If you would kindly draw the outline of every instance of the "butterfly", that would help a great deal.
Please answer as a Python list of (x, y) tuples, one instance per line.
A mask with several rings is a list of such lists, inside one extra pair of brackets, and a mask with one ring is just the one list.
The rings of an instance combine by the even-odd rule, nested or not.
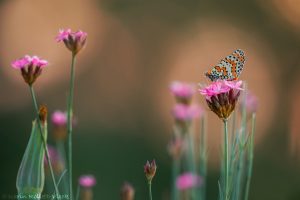
[(223, 59), (220, 62), (220, 63), (215, 66), (209, 71), (206, 72), (205, 75), (208, 78), (213, 82), (219, 80), (226, 80), (230, 81), (238, 79), (243, 69), (245, 61), (245, 54), (243, 50), (239, 49), (237, 49), (231, 54), (227, 56)]

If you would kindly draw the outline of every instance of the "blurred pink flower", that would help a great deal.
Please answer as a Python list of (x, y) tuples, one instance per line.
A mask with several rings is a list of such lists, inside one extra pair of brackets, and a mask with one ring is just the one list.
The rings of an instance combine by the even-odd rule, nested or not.
[[(47, 145), (48, 150), (50, 159), (52, 159), (50, 160), (54, 162), (57, 161), (59, 159), (59, 155), (57, 151), (53, 146)], [(47, 163), (48, 165), (46, 158), (44, 160), (46, 165)]]
[(84, 176), (80, 176), (79, 181), (79, 185), (82, 187), (88, 188), (93, 187), (96, 183), (96, 178), (92, 175), (82, 175)]
[(76, 54), (85, 46), (87, 37), (87, 33), (84, 32), (79, 30), (80, 31), (72, 32), (71, 29), (61, 29), (60, 31), (59, 29), (59, 34), (57, 35), (56, 40), (57, 42), (61, 42), (62, 41), (70, 51), (72, 51), (73, 54)]
[(175, 81), (171, 83), (170, 88), (171, 93), (173, 94), (180, 104), (181, 103), (189, 104), (190, 101), (195, 92), (195, 85), (193, 84), (176, 81)]
[(67, 116), (66, 112), (63, 112), (58, 110), (54, 112), (51, 117), (52, 123), (56, 126), (65, 126), (67, 122)]
[(200, 116), (204, 113), (203, 112), (202, 108), (197, 105), (190, 105), (180, 104), (176, 104), (173, 109), (172, 112), (173, 115), (176, 120), (183, 121), (191, 121), (191, 120)]
[(130, 184), (131, 183), (125, 182), (121, 188), (121, 200), (133, 200), (135, 195), (135, 191), (134, 187)]
[[(47, 145), (48, 150), (49, 154), (49, 158), (50, 158), (53, 169), (56, 174), (58, 174), (63, 171), (64, 167), (64, 162), (62, 158), (57, 150), (57, 149), (50, 145)], [(50, 174), (49, 167), (46, 157), (44, 159), (45, 169), (47, 174)]]
[(40, 57), (34, 56), (25, 55), (24, 57), (14, 61), (11, 64), (12, 67), (16, 69), (20, 69), (24, 80), (27, 84), (32, 85), (40, 74), (41, 74), (43, 68), (48, 65), (48, 62), (45, 60), (38, 58)]
[(179, 190), (185, 190), (190, 189), (195, 187), (199, 187), (202, 183), (202, 181), (201, 177), (193, 174), (194, 173), (188, 172), (186, 172), (177, 177), (176, 182), (176, 186), (178, 189)]
[(251, 93), (252, 92), (247, 91), (247, 93), (245, 101), (246, 102), (242, 101), (240, 105), (241, 107), (241, 111), (242, 109), (242, 108), (245, 104), (246, 110), (246, 112), (250, 114), (255, 113), (257, 111), (258, 107), (258, 100), (256, 96)]

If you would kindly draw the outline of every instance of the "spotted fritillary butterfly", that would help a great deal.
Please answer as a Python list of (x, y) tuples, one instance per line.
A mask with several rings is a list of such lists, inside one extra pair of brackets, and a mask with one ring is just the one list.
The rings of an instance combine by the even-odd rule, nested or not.
[(220, 63), (215, 66), (209, 71), (205, 73), (205, 76), (211, 80), (211, 81), (224, 80), (232, 81), (233, 80), (237, 80), (242, 72), (245, 60), (245, 54), (243, 50), (239, 49), (237, 49), (231, 54), (226, 57), (220, 61)]

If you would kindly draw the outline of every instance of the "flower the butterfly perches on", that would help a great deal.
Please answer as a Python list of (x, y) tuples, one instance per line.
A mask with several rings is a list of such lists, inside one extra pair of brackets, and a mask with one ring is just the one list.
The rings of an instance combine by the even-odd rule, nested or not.
[(225, 80), (229, 81), (236, 80), (238, 79), (243, 69), (245, 61), (245, 54), (243, 50), (239, 49), (237, 49), (231, 54), (227, 56), (223, 59), (215, 66), (209, 71), (206, 72), (205, 75), (208, 78), (213, 82), (217, 81), (218, 80)]
[(213, 82), (209, 85), (199, 90), (201, 94), (205, 96), (206, 100), (207, 103), (209, 107), (218, 117), (224, 121), (228, 119), (232, 112), (235, 108), (237, 102), (240, 95), (240, 91), (244, 89), (241, 87), (243, 83), (242, 81), (233, 81), (219, 80), (215, 82)]

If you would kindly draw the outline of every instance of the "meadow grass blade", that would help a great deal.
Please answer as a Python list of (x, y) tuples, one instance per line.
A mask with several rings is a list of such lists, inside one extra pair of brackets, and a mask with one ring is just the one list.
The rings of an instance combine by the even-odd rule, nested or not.
[(250, 141), (248, 145), (248, 167), (246, 179), (246, 187), (244, 200), (248, 200), (250, 188), (250, 184), (252, 175), (253, 162), (254, 152), (254, 136), (255, 130), (256, 114), (254, 113), (253, 112), (252, 117), (251, 132)]
[(200, 147), (200, 160), (199, 158), (200, 164), (199, 162), (200, 170), (200, 176), (202, 177), (203, 183), (202, 181), (202, 185), (200, 188), (200, 198), (201, 200), (205, 200), (206, 198), (206, 185), (207, 167), (207, 158), (206, 133), (206, 121), (204, 116), (200, 118), (200, 143), (199, 141)]

